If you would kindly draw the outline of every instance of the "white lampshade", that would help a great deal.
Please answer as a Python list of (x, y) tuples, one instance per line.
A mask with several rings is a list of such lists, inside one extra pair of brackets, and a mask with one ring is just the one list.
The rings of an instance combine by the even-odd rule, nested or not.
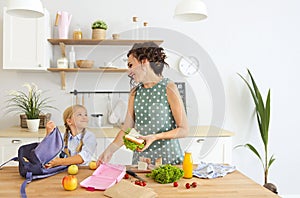
[(207, 18), (207, 9), (205, 4), (200, 0), (183, 0), (176, 6), (175, 11), (174, 18), (183, 21), (198, 21)]
[(44, 16), (42, 3), (41, 2), (40, 0), (7, 0), (7, 14), (14, 16), (25, 18), (38, 18)]

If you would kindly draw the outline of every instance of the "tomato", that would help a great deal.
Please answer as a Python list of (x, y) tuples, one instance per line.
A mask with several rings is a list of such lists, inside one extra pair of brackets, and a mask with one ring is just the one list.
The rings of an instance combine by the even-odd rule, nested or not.
[(188, 183), (187, 182), (185, 186), (188, 190), (190, 188), (190, 184)]
[(135, 183), (136, 185), (140, 185), (140, 181), (138, 180), (136, 180)]
[(174, 187), (178, 187), (178, 182), (174, 182), (173, 185)]
[(124, 176), (124, 179), (129, 179), (129, 174), (126, 173)]
[(195, 187), (193, 188), (197, 187), (197, 183), (195, 182), (193, 182), (192, 185), (192, 187)]

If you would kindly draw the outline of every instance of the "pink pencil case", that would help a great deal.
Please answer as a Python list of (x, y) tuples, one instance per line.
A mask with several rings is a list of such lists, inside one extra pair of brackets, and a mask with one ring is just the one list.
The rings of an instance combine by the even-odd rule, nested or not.
[(108, 164), (107, 162), (106, 164), (102, 164), (94, 171), (92, 175), (88, 177), (81, 182), (80, 181), (80, 186), (88, 189), (89, 190), (105, 190), (121, 180), (124, 176), (126, 172), (126, 167), (122, 165)]

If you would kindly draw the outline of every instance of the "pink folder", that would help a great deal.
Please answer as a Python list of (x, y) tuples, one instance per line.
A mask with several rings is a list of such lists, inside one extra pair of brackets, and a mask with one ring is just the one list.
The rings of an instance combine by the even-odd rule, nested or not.
[(107, 162), (106, 164), (102, 164), (94, 171), (92, 175), (88, 177), (81, 182), (80, 181), (80, 186), (88, 189), (89, 190), (105, 190), (121, 180), (124, 176), (126, 172), (126, 167), (122, 165), (108, 164)]

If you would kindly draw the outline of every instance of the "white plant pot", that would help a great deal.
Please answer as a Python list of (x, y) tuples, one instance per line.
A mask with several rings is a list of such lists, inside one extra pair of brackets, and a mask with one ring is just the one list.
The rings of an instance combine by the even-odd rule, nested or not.
[(26, 122), (27, 122), (27, 126), (30, 132), (38, 132), (39, 127), (40, 123), (40, 119), (27, 119)]

